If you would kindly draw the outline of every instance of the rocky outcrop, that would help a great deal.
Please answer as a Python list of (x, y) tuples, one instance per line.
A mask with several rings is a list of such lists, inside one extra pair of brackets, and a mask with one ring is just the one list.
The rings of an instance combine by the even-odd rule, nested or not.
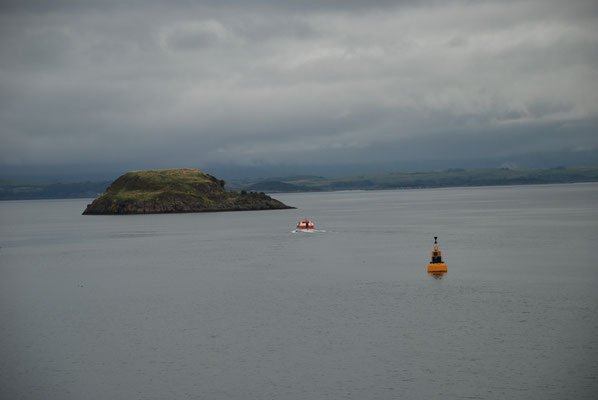
[(133, 171), (121, 176), (110, 185), (105, 193), (89, 204), (83, 213), (84, 215), (101, 214), (139, 214), (205, 212), (259, 210), (286, 209), (292, 208), (262, 193), (230, 192), (226, 191), (224, 187), (225, 182), (195, 169), (172, 169), (168, 170)]

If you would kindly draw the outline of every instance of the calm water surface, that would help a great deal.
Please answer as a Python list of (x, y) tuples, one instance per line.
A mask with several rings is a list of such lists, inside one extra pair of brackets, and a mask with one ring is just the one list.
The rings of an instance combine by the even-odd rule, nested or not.
[[(298, 210), (138, 216), (81, 216), (87, 200), (0, 202), (0, 399), (455, 399), (594, 399), (598, 390), (598, 184), (563, 185), (296, 194), (274, 195)], [(439, 280), (427, 275), (426, 267), (435, 234), (448, 264), (448, 273)], [(321, 233), (291, 233), (297, 221), (304, 216), (314, 220)]]

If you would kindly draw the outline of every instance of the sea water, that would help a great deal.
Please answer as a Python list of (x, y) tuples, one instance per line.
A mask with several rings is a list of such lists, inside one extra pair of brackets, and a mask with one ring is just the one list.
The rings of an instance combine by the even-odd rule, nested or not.
[[(297, 210), (120, 216), (81, 216), (88, 200), (0, 201), (0, 399), (422, 399), (594, 399), (598, 389), (598, 183), (586, 184), (289, 194), (273, 195)], [(436, 235), (449, 271), (445, 276), (428, 276), (426, 269)], [(321, 232), (300, 235), (292, 232), (297, 222), (307, 216)]]

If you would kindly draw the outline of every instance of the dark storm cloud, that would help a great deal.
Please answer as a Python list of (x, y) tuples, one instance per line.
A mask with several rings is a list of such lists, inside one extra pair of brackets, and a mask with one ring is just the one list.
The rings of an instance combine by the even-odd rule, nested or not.
[(571, 148), (597, 148), (596, 121), (598, 114), (598, 8), (593, 1), (399, 1), (125, 1), (56, 1), (0, 2), (0, 165), (103, 163), (149, 166), (203, 165), (216, 162), (249, 165), (253, 163), (372, 161), (429, 157), (430, 145), (438, 144), (437, 157), (470, 157)]

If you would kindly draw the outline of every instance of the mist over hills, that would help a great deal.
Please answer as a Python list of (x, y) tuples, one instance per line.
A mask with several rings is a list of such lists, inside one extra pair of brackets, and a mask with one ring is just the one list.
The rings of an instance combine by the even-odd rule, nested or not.
[(399, 171), (424, 171), (441, 170), (457, 168), (466, 169), (493, 168), (552, 168), (561, 166), (570, 167), (598, 165), (598, 150), (582, 150), (578, 151), (569, 150), (565, 151), (541, 152), (518, 154), (500, 157), (484, 158), (464, 158), (460, 159), (440, 158), (373, 163), (355, 163), (288, 165), (255, 165), (240, 167), (214, 164), (208, 170), (225, 179), (248, 179), (286, 177), (300, 175), (308, 175), (335, 178), (353, 175), (383, 173)]
[[(238, 163), (203, 163), (199, 159), (196, 165), (185, 166), (200, 169), (225, 180), (246, 179), (255, 180), (304, 175), (334, 178), (356, 175), (404, 171), (424, 171), (443, 170), (455, 168), (469, 169), (490, 168), (543, 168), (587, 166), (598, 165), (598, 150), (568, 150), (526, 153), (497, 157), (450, 158), (448, 154), (443, 157), (415, 160), (398, 160), (391, 162), (352, 162), (323, 164), (325, 163), (307, 163), (301, 164), (291, 163), (242, 165)], [(34, 166), (4, 167), (0, 172), (0, 179), (6, 180), (49, 181), (66, 183), (73, 182), (96, 182), (113, 180), (127, 171), (143, 169), (163, 169), (181, 167), (168, 162), (162, 162), (158, 159), (151, 163), (136, 164), (132, 165), (126, 164), (84, 164), (57, 166)]]

